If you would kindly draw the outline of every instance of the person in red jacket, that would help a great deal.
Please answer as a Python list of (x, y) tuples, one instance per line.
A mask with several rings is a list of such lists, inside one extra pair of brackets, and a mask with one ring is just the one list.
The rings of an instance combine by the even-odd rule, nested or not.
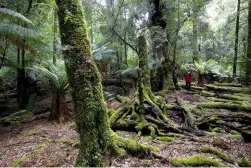
[(186, 90), (190, 90), (191, 86), (192, 78), (192, 76), (190, 72), (186, 72), (185, 77), (186, 86)]

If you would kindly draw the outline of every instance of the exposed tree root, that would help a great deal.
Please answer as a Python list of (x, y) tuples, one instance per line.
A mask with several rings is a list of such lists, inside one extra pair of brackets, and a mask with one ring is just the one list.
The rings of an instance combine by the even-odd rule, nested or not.
[[(207, 115), (199, 119), (198, 119), (196, 123), (199, 129), (208, 130), (210, 129), (208, 128), (214, 128), (218, 127), (222, 128), (227, 132), (231, 132), (229, 131), (234, 130), (240, 133), (243, 137), (245, 141), (250, 142), (251, 138), (250, 125), (251, 127), (251, 116), (247, 114), (243, 113), (235, 113), (231, 115), (214, 114), (208, 115)], [(239, 124), (234, 124), (237, 123)]]

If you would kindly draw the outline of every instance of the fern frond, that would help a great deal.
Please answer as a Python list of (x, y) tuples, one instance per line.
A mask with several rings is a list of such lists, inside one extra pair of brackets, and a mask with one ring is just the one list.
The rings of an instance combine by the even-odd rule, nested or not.
[(8, 19), (12, 20), (13, 18), (17, 19), (23, 23), (27, 23), (32, 24), (32, 21), (27, 18), (21, 14), (12, 10), (5, 8), (0, 8), (0, 18), (3, 19)]
[(40, 79), (43, 80), (49, 80), (54, 87), (55, 85), (55, 88), (59, 89), (60, 87), (58, 80), (58, 79), (57, 75), (56, 75), (44, 67), (38, 64), (35, 64), (30, 67), (25, 68), (31, 70), (32, 70), (37, 72)]
[(25, 38), (31, 37), (35, 37), (40, 35), (40, 32), (33, 29), (26, 28), (16, 24), (10, 23), (1, 22), (0, 25), (0, 33), (3, 34), (9, 34), (19, 36)]

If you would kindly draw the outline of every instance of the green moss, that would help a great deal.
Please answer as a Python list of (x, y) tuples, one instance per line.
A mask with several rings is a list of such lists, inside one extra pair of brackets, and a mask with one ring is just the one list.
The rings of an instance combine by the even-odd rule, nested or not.
[(205, 131), (205, 133), (211, 136), (216, 136), (219, 135), (215, 132), (211, 132)]
[(158, 140), (168, 142), (172, 142), (176, 140), (176, 139), (171, 137), (165, 136), (160, 136), (156, 138)]
[(34, 156), (41, 152), (46, 146), (45, 144), (40, 144), (42, 145), (38, 145), (40, 146), (31, 152), (25, 155), (13, 162), (12, 166), (10, 167), (18, 167), (24, 162)]
[(50, 143), (54, 142), (55, 141), (47, 137), (45, 137), (44, 140)]
[(244, 158), (237, 161), (237, 162), (240, 167), (251, 167), (251, 157), (246, 157)]
[(108, 115), (109, 117), (113, 115), (112, 114), (116, 113), (115, 112), (115, 110), (113, 109), (109, 109), (108, 111)]
[(152, 136), (145, 136), (147, 137), (143, 137), (143, 141), (147, 142), (151, 142), (153, 140)]
[(209, 158), (206, 157), (206, 156), (198, 154), (197, 154), (187, 158), (173, 158), (171, 161), (172, 166), (179, 167), (228, 167), (225, 164), (213, 159)]
[(240, 135), (241, 137), (241, 133), (238, 132), (234, 130), (232, 130), (229, 132), (233, 135)]
[(201, 94), (205, 96), (207, 96), (214, 97), (215, 95), (215, 93), (210, 92), (206, 91), (202, 90), (204, 91), (201, 91)]
[(201, 150), (202, 152), (206, 153), (210, 153), (229, 163), (234, 163), (234, 161), (231, 157), (224, 153), (218, 150), (207, 145), (204, 145)]
[(0, 152), (0, 161), (3, 157), (3, 154), (4, 153)]
[(131, 100), (129, 98), (125, 97), (122, 96), (117, 94), (116, 97), (116, 98), (119, 102), (124, 103), (129, 102)]
[(222, 133), (226, 133), (224, 129), (217, 127), (211, 130), (213, 132)]
[(110, 125), (110, 127), (113, 127), (120, 117), (122, 117), (125, 112), (125, 110), (122, 106), (121, 108), (117, 109), (111, 116), (109, 119)]
[(44, 138), (48, 138), (48, 135), (44, 133), (32, 130), (27, 133), (25, 133), (25, 136), (31, 136), (35, 135), (40, 136)]
[(153, 151), (157, 150), (153, 147), (154, 146), (140, 144), (136, 141), (127, 139), (126, 138), (122, 138), (117, 135), (118, 134), (113, 134), (114, 140), (115, 140), (115, 144), (120, 148), (125, 149), (129, 154), (136, 155), (136, 156), (141, 154), (148, 155)]
[(25, 119), (32, 116), (33, 114), (33, 113), (26, 110), (22, 110), (17, 112), (13, 114), (12, 114), (9, 116), (5, 117), (1, 119), (0, 118), (0, 123), (9, 123), (11, 124), (23, 122), (24, 120)]
[(235, 135), (231, 135), (230, 138), (233, 139), (239, 140), (243, 140), (243, 138), (241, 134), (233, 134)]

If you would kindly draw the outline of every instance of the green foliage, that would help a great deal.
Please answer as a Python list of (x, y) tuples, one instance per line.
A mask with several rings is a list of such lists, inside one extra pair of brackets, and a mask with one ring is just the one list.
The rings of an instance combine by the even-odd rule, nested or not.
[(233, 66), (231, 65), (227, 65), (229, 66), (225, 67), (222, 65), (218, 65), (218, 66), (214, 68), (211, 70), (213, 73), (218, 75), (219, 76), (224, 77), (228, 77), (232, 75), (233, 70)]
[(34, 48), (26, 41), (28, 38), (32, 38), (36, 36), (38, 36), (39, 32), (33, 29), (30, 29), (20, 25), (13, 21), (13, 18), (18, 19), (18, 21), (21, 21), (27, 24), (31, 24), (32, 22), (24, 16), (21, 14), (12, 10), (11, 10), (4, 8), (0, 8), (0, 18), (4, 20), (0, 23), (0, 37), (1, 37), (6, 41), (10, 42), (15, 45), (30, 51), (33, 52), (35, 52)]
[(3, 84), (10, 84), (12, 86), (17, 83), (15, 81), (16, 77), (17, 74), (15, 70), (9, 67), (2, 67), (0, 70), (0, 85)]
[(116, 73), (122, 76), (122, 78), (137, 78), (138, 74), (138, 67), (133, 67), (135, 68), (129, 68), (122, 70), (117, 71)]
[(93, 56), (95, 61), (99, 61), (103, 63), (106, 63), (115, 62), (117, 58), (115, 54), (115, 51), (107, 48), (106, 45), (108, 44), (106, 44), (102, 46), (93, 50), (92, 51)]
[(199, 59), (199, 62), (195, 61), (193, 62), (195, 63), (190, 66), (190, 69), (195, 71), (196, 72), (201, 75), (206, 74), (217, 66), (218, 66), (218, 63), (214, 60), (211, 59), (205, 62), (202, 61), (202, 59)]
[(31, 66), (26, 68), (30, 70), (36, 71), (38, 75), (38, 79), (39, 83), (41, 86), (43, 88), (51, 90), (52, 92), (57, 91), (64, 91), (64, 90), (67, 85), (67, 75), (65, 69), (64, 61), (60, 59), (57, 60), (57, 65), (55, 65), (52, 63), (48, 61), (49, 62), (44, 62), (40, 65), (38, 64), (34, 64)]
[(188, 158), (173, 158), (171, 161), (172, 166), (179, 167), (227, 167), (226, 165), (216, 160), (209, 158), (206, 157), (206, 156), (198, 154), (196, 154)]
[(206, 145), (204, 146), (203, 146), (201, 151), (205, 153), (210, 153), (214, 155), (219, 157), (221, 159), (225, 161), (230, 163), (234, 163), (234, 160), (226, 154), (216, 149)]

